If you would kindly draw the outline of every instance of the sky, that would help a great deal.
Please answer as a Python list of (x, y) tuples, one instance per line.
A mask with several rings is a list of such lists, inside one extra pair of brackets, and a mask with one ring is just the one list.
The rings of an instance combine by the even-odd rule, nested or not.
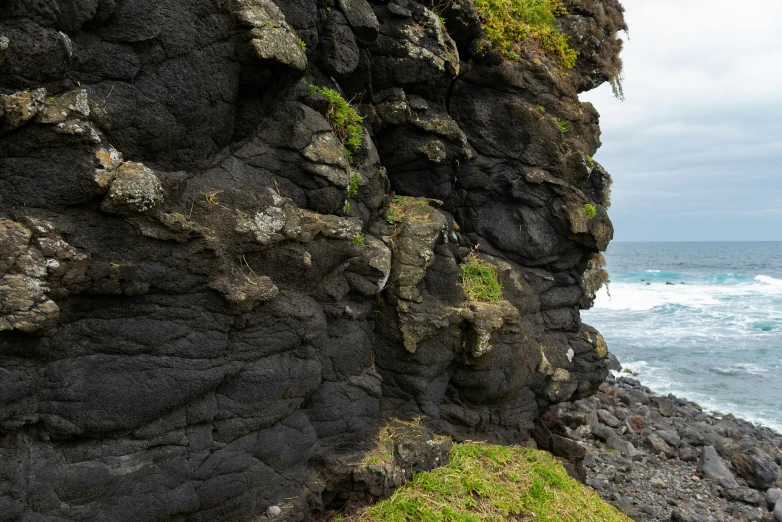
[(622, 0), (630, 36), (624, 35), (624, 102), (615, 99), (608, 84), (580, 96), (582, 100), (592, 102), (601, 114), (602, 147), (594, 157), (613, 175), (612, 207), (608, 210), (615, 227), (615, 241), (782, 241), (782, 0)]

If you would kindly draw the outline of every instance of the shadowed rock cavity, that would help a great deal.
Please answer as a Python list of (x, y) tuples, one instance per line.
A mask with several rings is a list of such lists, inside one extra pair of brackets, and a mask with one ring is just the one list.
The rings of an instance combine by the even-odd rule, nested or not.
[[(437, 434), (515, 444), (531, 438), (536, 421), (550, 405), (591, 395), (607, 373), (606, 343), (579, 315), (606, 279), (601, 255), (613, 235), (608, 215), (611, 176), (591, 159), (599, 145), (598, 113), (576, 95), (618, 75), (622, 8), (613, 0), (569, 0), (570, 15), (559, 20), (582, 57), (570, 71), (534, 48), (514, 62), (490, 49), (470, 0), (461, 0), (438, 12), (419, 2), (225, 0), (212, 2), (102, 0), (71, 2), (18, 0), (0, 4), (0, 520), (253, 520), (275, 505), (284, 520), (302, 520), (333, 498), (353, 499), (394, 489), (353, 473), (389, 418), (418, 419)], [(461, 287), (460, 267), (471, 252), (495, 267), (504, 290), (498, 302), (471, 301)], [(364, 116), (360, 143), (347, 160), (345, 130), (334, 126), (333, 104), (309, 85), (336, 90)], [(414, 466), (423, 469), (443, 460), (423, 454)]]

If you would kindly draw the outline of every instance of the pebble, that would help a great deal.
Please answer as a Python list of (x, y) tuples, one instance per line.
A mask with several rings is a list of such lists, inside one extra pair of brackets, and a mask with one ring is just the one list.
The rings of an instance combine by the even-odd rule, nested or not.
[[(782, 454), (782, 435), (729, 415), (719, 419), (705, 413), (695, 404), (671, 395), (659, 398), (635, 379), (619, 377), (603, 384), (595, 397), (559, 406), (558, 419), (570, 432), (579, 434), (578, 443), (587, 451), (584, 461), (588, 484), (605, 500), (636, 521), (651, 522), (672, 520), (686, 522), (782, 522), (782, 478), (769, 490), (751, 488), (768, 483), (767, 477), (754, 477), (753, 472), (768, 474), (776, 457)], [(749, 466), (734, 455), (755, 455)], [(733, 467), (733, 462), (743, 465), (741, 477)]]

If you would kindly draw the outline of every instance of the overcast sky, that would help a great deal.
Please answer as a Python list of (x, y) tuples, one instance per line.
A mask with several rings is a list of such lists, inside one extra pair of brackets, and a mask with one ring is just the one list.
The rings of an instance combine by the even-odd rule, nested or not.
[(614, 177), (612, 204), (609, 213), (616, 227), (615, 241), (703, 241), (782, 240), (782, 0), (623, 0), (630, 40), (624, 35), (625, 103), (613, 99), (609, 85), (581, 95), (582, 100), (591, 101), (601, 114), (602, 147), (595, 157)]

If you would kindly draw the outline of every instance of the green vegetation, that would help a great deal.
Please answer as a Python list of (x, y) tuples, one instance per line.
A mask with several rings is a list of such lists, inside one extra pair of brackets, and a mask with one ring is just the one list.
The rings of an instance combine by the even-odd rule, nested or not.
[(461, 267), (461, 271), (462, 285), (465, 293), (470, 300), (483, 301), (498, 301), (502, 296), (502, 286), (498, 279), (497, 269), (491, 264), (480, 259), (473, 252)]
[(566, 120), (558, 120), (557, 124), (561, 132), (561, 133), (566, 134), (569, 130), (569, 122)]
[(548, 453), (528, 448), (495, 446), (477, 443), (454, 444), (448, 465), (430, 472), (416, 474), (411, 482), (397, 490), (393, 496), (363, 510), (355, 516), (341, 520), (372, 522), (498, 522), (509, 520), (533, 520), (557, 522), (626, 522), (630, 520), (600, 499), (596, 493), (568, 476), (563, 466)]
[(594, 162), (595, 164), (593, 157), (589, 155), (586, 155), (587, 161), (589, 165), (590, 166), (594, 166)]
[(348, 193), (348, 198), (352, 198), (358, 194), (358, 184), (360, 180), (360, 176), (358, 173), (354, 173), (351, 177), (349, 182)]
[(55, 101), (55, 98), (53, 97), (48, 97), (46, 101), (50, 103)]
[(365, 234), (358, 234), (354, 239), (354, 241), (353, 241), (356, 246), (363, 247), (365, 246), (364, 235)]
[(560, 66), (571, 69), (574, 65), (578, 54), (568, 43), (568, 37), (558, 30), (555, 22), (557, 17), (568, 14), (560, 0), (475, 0), (474, 4), (483, 22), (486, 33), (493, 45), (507, 57), (513, 59), (524, 47), (524, 42), (529, 38), (536, 40), (543, 48), (555, 56)]
[(357, 152), (361, 146), (363, 139), (363, 130), (361, 126), (362, 118), (338, 92), (325, 87), (318, 87), (314, 85), (309, 86), (311, 94), (318, 94), (324, 96), (329, 102), (329, 107), (326, 117), (335, 134), (342, 144), (344, 148), (346, 156), (351, 164), (353, 160), (353, 154)]
[(298, 40), (299, 45), (302, 49), (306, 51), (307, 47), (306, 42), (305, 42), (301, 39)]
[(585, 204), (584, 206), (584, 210), (589, 219), (593, 219), (596, 215), (597, 211), (595, 206), (591, 204)]
[(538, 110), (539, 110), (544, 113), (546, 112), (546, 108), (544, 106), (540, 105), (537, 106)]
[(344, 206), (344, 213), (349, 214), (351, 210), (351, 205), (349, 201), (345, 201)]

